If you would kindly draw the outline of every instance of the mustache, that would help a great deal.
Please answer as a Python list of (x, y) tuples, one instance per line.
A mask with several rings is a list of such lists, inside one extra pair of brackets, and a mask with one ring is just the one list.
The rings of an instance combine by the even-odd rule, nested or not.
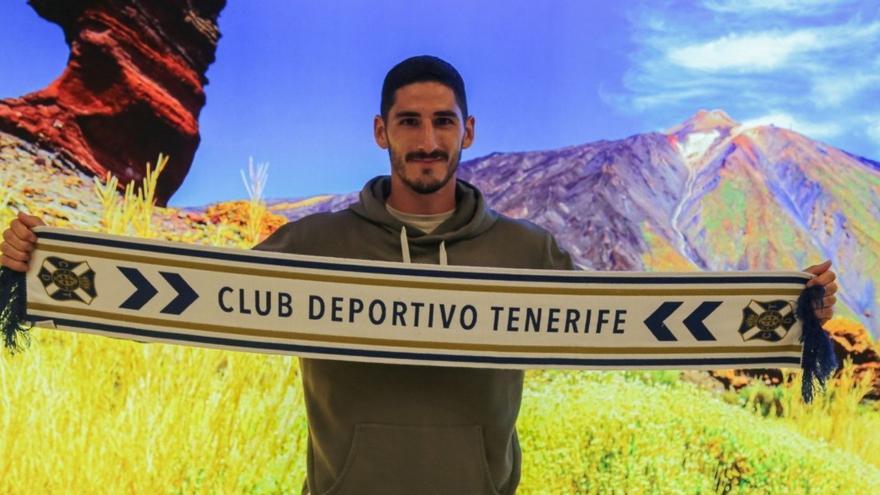
[(429, 153), (423, 152), (413, 152), (405, 154), (405, 161), (420, 160), (440, 160), (440, 159), (448, 161), (449, 157), (448, 153), (441, 150), (436, 150)]

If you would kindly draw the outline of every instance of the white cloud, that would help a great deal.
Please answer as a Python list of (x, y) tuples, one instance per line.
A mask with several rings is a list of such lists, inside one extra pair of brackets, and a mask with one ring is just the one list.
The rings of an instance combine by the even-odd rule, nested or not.
[(713, 11), (727, 13), (739, 13), (754, 12), (758, 13), (777, 12), (783, 12), (798, 15), (813, 15), (828, 12), (846, 4), (850, 4), (854, 0), (704, 0), (703, 6)]
[(789, 129), (814, 139), (826, 139), (838, 136), (844, 131), (844, 127), (840, 124), (831, 122), (814, 122), (798, 119), (785, 112), (775, 112), (743, 121), (742, 124), (745, 127), (753, 127), (771, 125), (782, 128)]
[(878, 147), (880, 147), (880, 115), (876, 115), (871, 119), (874, 121), (869, 123), (866, 129), (866, 133), (868, 137), (877, 142)]
[(657, 92), (649, 94), (634, 96), (630, 102), (634, 109), (641, 111), (659, 106), (682, 102), (710, 94), (708, 90), (695, 88), (687, 90), (673, 90), (665, 92)]
[(707, 71), (741, 70), (750, 71), (764, 71), (773, 70), (786, 63), (792, 54), (816, 49), (820, 47), (822, 42), (815, 34), (808, 31), (799, 31), (787, 34), (779, 33), (764, 33), (740, 35), (730, 35), (704, 43), (698, 43), (678, 48), (672, 48), (667, 53), (668, 59), (675, 64), (685, 68)]
[[(794, 56), (802, 54), (812, 54), (816, 57), (820, 57), (819, 52), (875, 41), (880, 33), (880, 21), (869, 24), (859, 25), (844, 24), (825, 27), (794, 30), (786, 32), (778, 30), (747, 33), (735, 33), (707, 41), (696, 42), (683, 46), (668, 39), (659, 43), (660, 49), (666, 52), (667, 58), (673, 63), (684, 68), (703, 71), (767, 72), (782, 68), (796, 61)], [(816, 61), (809, 60), (807, 62), (816, 65)]]
[(880, 73), (874, 74), (855, 73), (847, 76), (820, 76), (814, 79), (811, 95), (814, 103), (817, 107), (824, 108), (837, 106), (848, 101), (859, 94), (864, 91), (880, 85)]

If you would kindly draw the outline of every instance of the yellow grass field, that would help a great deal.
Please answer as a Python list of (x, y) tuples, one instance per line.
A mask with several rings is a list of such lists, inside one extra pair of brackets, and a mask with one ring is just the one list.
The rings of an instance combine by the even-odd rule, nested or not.
[[(64, 493), (253, 494), (297, 493), (304, 477), (306, 424), (295, 358), (123, 341), (88, 335), (37, 329), (27, 350), (0, 358), (0, 494)], [(816, 402), (816, 414), (800, 412), (795, 418), (767, 418), (678, 379), (677, 373), (551, 372), (530, 372), (519, 426), (524, 454), (522, 494), (615, 493), (870, 493), (880, 482), (880, 455), (877, 448), (880, 412), (851, 410), (828, 414), (838, 402), (828, 396)], [(793, 388), (785, 394), (791, 400), (799, 392)], [(841, 386), (831, 393), (847, 393)]]

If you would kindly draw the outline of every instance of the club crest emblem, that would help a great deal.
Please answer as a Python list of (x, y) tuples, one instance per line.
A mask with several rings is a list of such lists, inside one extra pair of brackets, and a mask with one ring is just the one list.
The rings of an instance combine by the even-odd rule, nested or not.
[(94, 282), (95, 273), (85, 260), (74, 262), (52, 256), (45, 258), (38, 275), (49, 297), (58, 301), (77, 300), (89, 304), (97, 295)]
[(788, 332), (795, 322), (796, 318), (793, 305), (790, 301), (778, 300), (763, 302), (752, 300), (743, 310), (743, 319), (739, 331), (745, 341), (757, 339), (773, 342), (781, 340)]

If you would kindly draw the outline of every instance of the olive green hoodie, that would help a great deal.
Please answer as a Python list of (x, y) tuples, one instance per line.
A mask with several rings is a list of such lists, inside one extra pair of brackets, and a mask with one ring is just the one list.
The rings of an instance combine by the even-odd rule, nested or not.
[[(309, 427), (307, 484), (312, 495), (341, 494), (514, 494), (520, 475), (520, 451), (514, 426), (521, 402), (523, 371), (365, 363), (303, 358), (300, 362)], [(357, 203), (342, 212), (314, 214), (282, 227), (254, 249), (300, 254), (361, 259), (435, 264), (447, 260), (450, 265), (559, 269), (572, 269), (570, 257), (559, 249), (550, 233), (526, 221), (509, 219), (487, 208), (479, 190), (463, 181), (456, 182), (456, 212), (430, 234), (407, 228), (387, 211), (384, 203), (390, 191), (389, 177), (377, 177), (366, 184)]]

